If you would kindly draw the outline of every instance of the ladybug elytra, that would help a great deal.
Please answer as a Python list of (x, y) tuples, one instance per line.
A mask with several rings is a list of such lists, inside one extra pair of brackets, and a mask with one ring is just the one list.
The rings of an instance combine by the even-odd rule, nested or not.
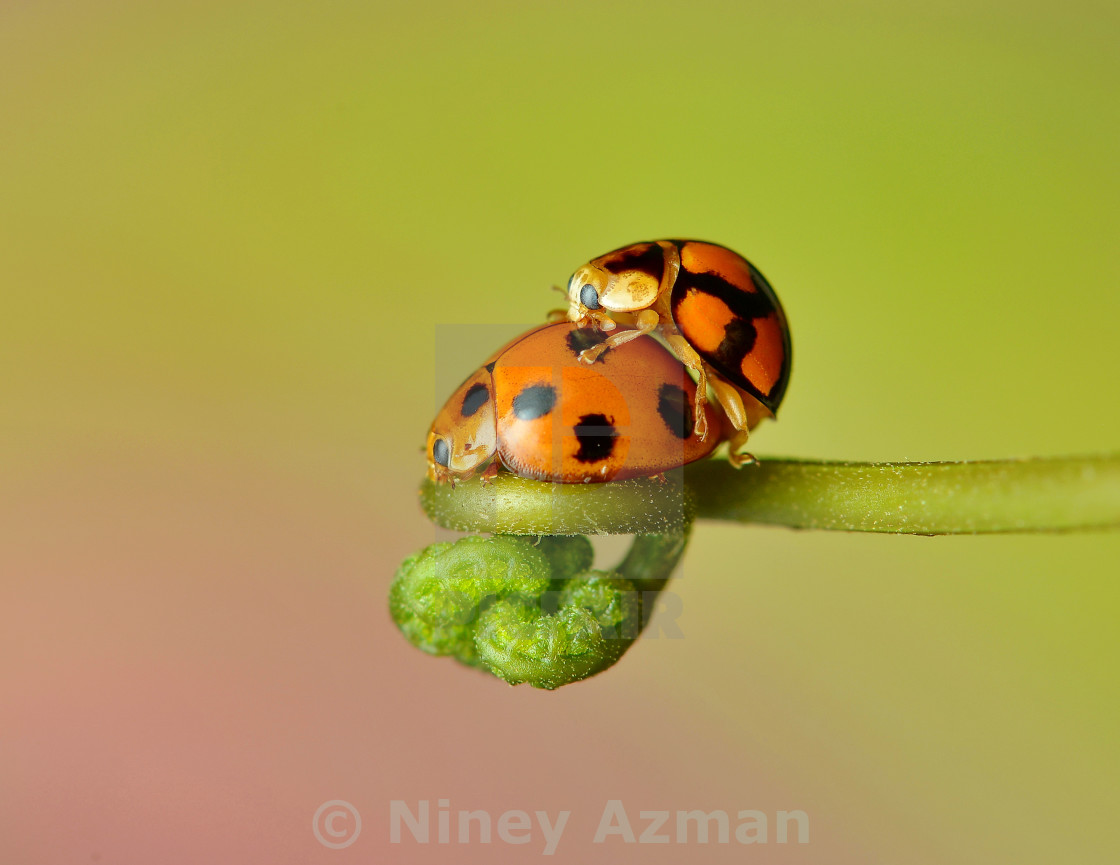
[(608, 337), (599, 330), (564, 322), (532, 329), (503, 347), (453, 393), (432, 424), (426, 444), (430, 478), (441, 482), (493, 476), (501, 466), (522, 477), (565, 483), (586, 483), (655, 475), (708, 455), (722, 439), (722, 421), (715, 409), (699, 402), (708, 436), (702, 440), (695, 432), (696, 387), (683, 365), (656, 340), (639, 334), (615, 346), (601, 349), (594, 365), (579, 362), (581, 353), (601, 346)]

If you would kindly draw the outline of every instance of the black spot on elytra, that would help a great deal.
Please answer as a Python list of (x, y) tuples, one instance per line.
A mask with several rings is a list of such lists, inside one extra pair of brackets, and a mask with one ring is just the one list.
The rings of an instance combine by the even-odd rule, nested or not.
[(638, 271), (647, 275), (660, 282), (664, 272), (664, 251), (655, 243), (642, 243), (623, 248), (604, 256), (603, 265), (604, 269), (616, 275), (628, 271)]
[(753, 349), (758, 336), (754, 322), (776, 312), (780, 318), (784, 318), (780, 305), (771, 287), (761, 273), (747, 262), (756, 292), (743, 291), (713, 273), (694, 273), (682, 269), (679, 273), (671, 295), (671, 309), (675, 323), (680, 327), (676, 311), (691, 289), (717, 298), (727, 305), (735, 317), (725, 328), (724, 336), (714, 352), (700, 352), (701, 356), (730, 381), (755, 396), (772, 410), (780, 403), (788, 378), (790, 351), (788, 331), (785, 335), (783, 369), (771, 394), (763, 394), (742, 372), (742, 361)]
[(496, 365), (496, 361), (486, 364), (484, 368), (486, 372), (492, 374)]
[[(584, 327), (580, 328), (572, 328), (567, 335), (566, 341), (569, 349), (574, 356), (578, 357), (582, 351), (595, 347), (607, 339), (607, 334), (595, 327)], [(609, 349), (599, 358), (602, 359), (608, 353)]]
[(692, 414), (691, 402), (683, 388), (672, 384), (662, 384), (659, 390), (658, 405), (658, 413), (672, 434), (680, 439), (687, 439), (693, 431), (694, 420)]
[(447, 441), (441, 438), (435, 441), (433, 445), (432, 454), (433, 459), (436, 464), (446, 467), (449, 465), (450, 450)]
[(582, 463), (595, 463), (606, 459), (611, 455), (619, 434), (609, 419), (604, 414), (589, 414), (581, 417), (574, 430), (579, 447), (574, 459)]
[(514, 397), (512, 406), (515, 416), (521, 420), (533, 420), (544, 416), (551, 412), (556, 402), (556, 391), (551, 385), (535, 385), (524, 389)]
[(473, 416), (489, 399), (489, 392), (485, 386), (481, 384), (474, 384), (467, 392), (464, 397), (462, 402), (461, 415), (465, 418)]
[(724, 331), (724, 338), (715, 350), (715, 359), (722, 365), (732, 369), (739, 369), (744, 358), (751, 352), (757, 339), (757, 331), (752, 322), (744, 319), (736, 318), (729, 322)]

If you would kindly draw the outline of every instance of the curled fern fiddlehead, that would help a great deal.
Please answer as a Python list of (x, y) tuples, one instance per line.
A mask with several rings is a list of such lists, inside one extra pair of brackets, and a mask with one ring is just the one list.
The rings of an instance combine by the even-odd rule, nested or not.
[(536, 538), (507, 536), (467, 537), (456, 542), (432, 545), (403, 563), (391, 588), (390, 607), (394, 620), (411, 643), (432, 654), (449, 655), (470, 666), (482, 668), (512, 684), (527, 683), (547, 690), (586, 678), (614, 664), (639, 635), (655, 599), (683, 553), (688, 533), (684, 529), (673, 534), (640, 536), (615, 572), (591, 569), (593, 551), (587, 538), (580, 535)]

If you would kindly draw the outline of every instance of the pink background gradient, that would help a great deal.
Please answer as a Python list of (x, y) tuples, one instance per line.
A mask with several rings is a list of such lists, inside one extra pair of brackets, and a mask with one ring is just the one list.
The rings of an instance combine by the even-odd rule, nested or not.
[[(389, 802), (449, 799), (452, 810), (573, 812), (552, 862), (1115, 862), (1118, 795), (1117, 534), (921, 539), (699, 524), (678, 581), (683, 639), (643, 639), (608, 673), (550, 694), (516, 687), (412, 649), (389, 620), (386, 591), (400, 561), (438, 536), (416, 504), (424, 433), (438, 403), (499, 341), (478, 335), (541, 320), (573, 267), (622, 243), (662, 236), (708, 237), (746, 253), (774, 283), (793, 325), (795, 368), (781, 420), (757, 431), (756, 453), (842, 459), (957, 459), (1100, 452), (1116, 448), (1117, 200), (1117, 11), (1095, 2), (693, 4), (416, 4), (188, 3), (161, 7), (125, 1), (4, 3), (0, 29), (0, 864), (519, 862), (539, 857), (544, 843), (390, 844)], [(722, 845), (592, 843), (609, 799), (639, 810), (806, 811), (809, 844)], [(328, 800), (349, 801), (362, 817), (362, 834), (345, 850), (318, 843), (311, 817)]]

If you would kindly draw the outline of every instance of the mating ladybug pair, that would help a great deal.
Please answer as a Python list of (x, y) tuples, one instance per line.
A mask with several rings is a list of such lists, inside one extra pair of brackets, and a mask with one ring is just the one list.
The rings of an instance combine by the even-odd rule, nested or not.
[[(569, 321), (537, 327), (503, 347), (460, 386), (434, 420), (426, 442), (430, 477), (439, 482), (494, 475), (501, 466), (523, 477), (567, 483), (594, 482), (654, 475), (707, 456), (722, 440), (729, 440), (729, 459), (736, 467), (753, 458), (741, 452), (753, 427), (776, 412), (788, 384), (791, 353), (789, 331), (781, 305), (767, 281), (747, 260), (725, 247), (693, 240), (663, 240), (629, 245), (592, 260), (572, 274), (567, 287)], [(673, 355), (651, 336), (656, 331), (664, 338)], [(707, 400), (709, 388), (718, 406)]]

